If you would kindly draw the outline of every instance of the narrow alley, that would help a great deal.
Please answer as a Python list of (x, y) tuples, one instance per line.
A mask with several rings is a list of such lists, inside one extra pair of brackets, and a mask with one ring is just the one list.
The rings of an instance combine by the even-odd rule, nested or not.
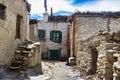
[(52, 0), (0, 0), (0, 80), (120, 80), (120, 7), (119, 9), (120, 0)]

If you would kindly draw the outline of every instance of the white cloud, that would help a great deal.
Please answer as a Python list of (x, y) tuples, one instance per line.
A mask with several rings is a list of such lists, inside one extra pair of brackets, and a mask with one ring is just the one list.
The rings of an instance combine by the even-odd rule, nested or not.
[[(50, 13), (50, 8), (52, 7), (54, 12), (56, 12), (60, 10), (70, 11), (74, 11), (76, 9), (74, 7), (70, 5), (71, 1), (59, 0), (47, 0), (48, 13), (49, 11)], [(44, 0), (28, 0), (29, 3), (32, 4), (32, 9), (31, 14), (38, 13), (44, 13), (45, 9), (44, 11)]]
[[(120, 5), (119, 7), (120, 3), (120, 0), (97, 0), (92, 2), (91, 0), (91, 2), (77, 5), (76, 6), (71, 4), (73, 0), (47, 0), (48, 12), (50, 12), (50, 8), (52, 7), (54, 12), (57, 12), (61, 10), (65, 11), (69, 11), (74, 12), (75, 10), (84, 11), (120, 11)], [(45, 12), (44, 7), (44, 0), (28, 0), (29, 3), (32, 4), (32, 9), (31, 14), (40, 13), (40, 14)]]

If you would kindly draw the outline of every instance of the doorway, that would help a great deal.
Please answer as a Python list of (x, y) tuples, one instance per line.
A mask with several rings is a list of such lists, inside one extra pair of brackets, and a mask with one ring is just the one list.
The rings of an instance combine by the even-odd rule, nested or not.
[(88, 71), (88, 75), (91, 75), (96, 73), (97, 67), (97, 62), (98, 54), (98, 50), (96, 48), (92, 47), (91, 50), (91, 59), (90, 70)]
[(49, 50), (50, 60), (59, 60), (60, 58), (61, 50)]
[(17, 15), (16, 24), (16, 34), (15, 39), (20, 39), (21, 35), (20, 37), (21, 33), (20, 34), (21, 31), (21, 26), (22, 20), (22, 16), (18, 15)]

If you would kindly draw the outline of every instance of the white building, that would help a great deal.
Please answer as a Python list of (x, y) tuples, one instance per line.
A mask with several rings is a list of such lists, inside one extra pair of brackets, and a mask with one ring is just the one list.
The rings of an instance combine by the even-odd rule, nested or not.
[(51, 60), (56, 60), (65, 59), (67, 55), (67, 44), (66, 46), (67, 40), (67, 30), (69, 26), (69, 24), (67, 20), (68, 20), (68, 16), (53, 16), (51, 15), (50, 17), (48, 13), (44, 13), (43, 20), (44, 21), (39, 21), (38, 24), (38, 36), (41, 43), (42, 41), (42, 56), (43, 58), (47, 58)]

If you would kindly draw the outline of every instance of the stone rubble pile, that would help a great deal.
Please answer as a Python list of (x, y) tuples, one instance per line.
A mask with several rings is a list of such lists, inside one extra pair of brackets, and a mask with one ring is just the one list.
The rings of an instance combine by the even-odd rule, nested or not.
[(119, 58), (118, 60), (116, 59), (120, 57), (119, 55), (120, 53), (120, 42), (119, 44), (120, 40), (120, 32), (114, 32), (114, 34), (113, 32), (111, 36), (110, 34), (106, 36), (106, 40), (105, 41), (101, 41), (101, 43), (99, 47), (98, 46), (98, 50), (99, 54), (98, 52), (97, 67), (97, 71), (96, 71), (98, 75), (97, 74), (98, 79), (111, 80), (120, 80), (120, 74), (119, 74), (115, 71), (119, 68), (116, 68), (120, 65), (118, 65), (119, 61)]
[(105, 41), (104, 40), (100, 46), (99, 45), (100, 50), (97, 52), (99, 52), (97, 64), (97, 68), (98, 78), (103, 79), (104, 78), (106, 80), (112, 80), (113, 76), (113, 64), (116, 60), (113, 56), (117, 51), (116, 52), (115, 47), (117, 49), (119, 46), (119, 44), (115, 43), (109, 43)]

